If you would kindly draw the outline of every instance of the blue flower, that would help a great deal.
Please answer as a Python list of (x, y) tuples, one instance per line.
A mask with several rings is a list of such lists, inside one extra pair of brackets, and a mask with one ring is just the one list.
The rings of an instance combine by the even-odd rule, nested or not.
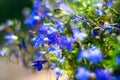
[(89, 57), (87, 59), (94, 64), (95, 64), (99, 63), (103, 61), (103, 56), (101, 52), (98, 48), (94, 47), (93, 47), (89, 49), (88, 50)]
[(117, 65), (120, 65), (120, 56), (117, 56), (116, 61)]
[(54, 70), (55, 72), (58, 77), (61, 76), (63, 76), (61, 75), (65, 72), (64, 71), (60, 69), (58, 67), (54, 68)]
[(44, 36), (42, 35), (40, 35), (36, 38), (35, 38), (33, 42), (34, 42), (34, 48), (38, 48), (38, 47), (43, 45), (45, 43), (44, 38)]
[(84, 37), (87, 37), (87, 35), (86, 31), (81, 31), (80, 33), (80, 31), (76, 29), (77, 30), (73, 30), (73, 37), (77, 40), (82, 41), (86, 38)]
[(104, 16), (106, 13), (104, 11), (100, 10), (96, 10), (96, 14), (100, 16)]
[(11, 33), (12, 34), (9, 34), (5, 35), (5, 39), (11, 40), (9, 39), (13, 40), (17, 40), (18, 38), (18, 37)]
[(82, 67), (78, 67), (75, 77), (79, 80), (89, 80), (90, 74), (90, 73), (86, 68)]
[(65, 29), (64, 24), (61, 22), (57, 22), (59, 21), (55, 22), (56, 26), (55, 26), (59, 32), (60, 33), (64, 33)]
[(33, 57), (36, 59), (37, 59), (42, 57), (44, 55), (40, 53), (37, 54)]
[(73, 45), (72, 41), (65, 36), (61, 36), (60, 40), (61, 44), (60, 45), (63, 49), (67, 49), (68, 52), (69, 50), (69, 52), (73, 50)]
[(43, 67), (42, 66), (43, 64), (47, 62), (47, 60), (36, 60), (38, 61), (33, 61), (33, 65), (31, 65), (39, 71), (41, 71)]
[(0, 56), (4, 56), (7, 51), (3, 49), (4, 50), (0, 50)]
[(84, 58), (88, 58), (89, 56), (89, 52), (88, 54), (87, 50), (80, 50), (80, 52), (77, 58), (78, 61), (80, 61)]
[(97, 64), (103, 61), (103, 56), (100, 50), (97, 48), (93, 46), (94, 47), (87, 49), (89, 50), (80, 50), (80, 54), (78, 55), (77, 60), (80, 61), (84, 58), (88, 59), (91, 63), (96, 64)]
[(56, 48), (50, 48), (49, 47), (48, 52), (56, 54), (57, 57), (60, 58), (62, 57), (62, 50), (58, 47), (54, 47)]
[(61, 9), (62, 10), (67, 14), (75, 14), (75, 12), (64, 2), (58, 2), (57, 4), (57, 8)]
[(2, 25), (0, 25), (0, 33), (4, 28), (4, 26)]
[(95, 70), (96, 78), (98, 80), (113, 80), (113, 78), (109, 70), (107, 69), (101, 70), (103, 69), (97, 69)]
[(54, 62), (50, 67), (51, 69), (55, 69), (57, 66), (56, 62), (55, 64)]
[(113, 0), (111, 0), (106, 3), (109, 8), (113, 7), (114, 3)]

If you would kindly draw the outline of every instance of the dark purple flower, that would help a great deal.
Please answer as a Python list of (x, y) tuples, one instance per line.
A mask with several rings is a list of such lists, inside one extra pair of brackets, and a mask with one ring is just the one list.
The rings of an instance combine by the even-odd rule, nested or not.
[(43, 69), (42, 65), (48, 61), (46, 60), (36, 60), (38, 61), (33, 61), (33, 65), (31, 65), (39, 71), (41, 71)]

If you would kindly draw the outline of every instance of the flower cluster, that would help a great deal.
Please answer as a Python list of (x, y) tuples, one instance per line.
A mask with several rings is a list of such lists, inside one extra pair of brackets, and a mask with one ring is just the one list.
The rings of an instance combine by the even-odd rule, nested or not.
[[(53, 1), (52, 3), (48, 0), (34, 0), (33, 4), (33, 8), (30, 14), (27, 13), (27, 16), (24, 23), (28, 26), (29, 35), (22, 37), (22, 41), (20, 36), (24, 36), (22, 35), (16, 36), (16, 34), (12, 33), (5, 35), (5, 39), (11, 40), (13, 41), (18, 40), (20, 50), (26, 52), (32, 52), (31, 57), (33, 61), (33, 62), (32, 66), (39, 71), (40, 71), (44, 68), (42, 64), (49, 63), (48, 67), (54, 71), (55, 71), (58, 78), (63, 74), (67, 74), (68, 75), (70, 79), (85, 80), (119, 80), (120, 73), (116, 71), (118, 70), (119, 72), (120, 60), (120, 48), (119, 44), (120, 44), (119, 38), (120, 32), (120, 24), (117, 20), (116, 16), (120, 16), (116, 9), (115, 8), (116, 1), (112, 0), (73, 0), (66, 2), (61, 1), (63, 0)], [(9, 21), (6, 22), (7, 26), (9, 26), (13, 25), (13, 22)], [(0, 53), (2, 55), (4, 55), (5, 51), (1, 50)], [(0, 31), (2, 31), (4, 27), (0, 25)], [(27, 44), (32, 44), (32, 48)], [(51, 5), (51, 4), (55, 4), (56, 5)], [(32, 49), (34, 50), (29, 50)], [(26, 54), (21, 54), (24, 55)]]

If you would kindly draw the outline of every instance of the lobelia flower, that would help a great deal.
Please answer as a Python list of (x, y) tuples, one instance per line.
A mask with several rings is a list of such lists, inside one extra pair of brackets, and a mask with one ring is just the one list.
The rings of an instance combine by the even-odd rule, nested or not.
[(89, 49), (88, 50), (89, 57), (87, 59), (94, 64), (95, 64), (99, 63), (103, 61), (103, 56), (101, 52), (98, 48), (94, 47), (93, 47)]
[(0, 33), (4, 28), (4, 26), (2, 25), (0, 25)]
[(39, 0), (35, 0), (33, 10), (31, 13), (30, 17), (27, 18), (24, 23), (29, 25), (29, 29), (34, 29), (40, 22), (41, 21), (45, 19), (45, 18), (51, 16), (48, 14), (50, 11), (46, 6), (45, 8), (45, 4), (41, 1)]
[(97, 69), (95, 70), (96, 78), (98, 80), (113, 80), (113, 77), (108, 69), (103, 69), (105, 70), (101, 69)]
[(82, 67), (78, 67), (77, 71), (75, 75), (75, 77), (79, 80), (89, 80), (90, 74), (90, 73), (86, 68)]
[(7, 51), (3, 49), (4, 50), (0, 50), (0, 56), (4, 56)]
[(57, 77), (62, 76), (62, 74), (65, 72), (57, 67), (53, 69), (55, 72), (57, 76)]
[(96, 10), (96, 14), (100, 16), (104, 16), (106, 13), (102, 10)]
[(116, 60), (117, 65), (120, 65), (120, 56), (118, 56), (117, 55)]
[(114, 4), (113, 0), (110, 0), (105, 4), (110, 8), (114, 6)]
[(11, 20), (7, 20), (6, 23), (7, 26), (9, 26), (13, 25), (13, 21)]
[(36, 59), (37, 59), (42, 57), (44, 55), (40, 53), (37, 54), (33, 57)]
[(38, 48), (38, 47), (43, 45), (45, 43), (44, 38), (44, 36), (43, 35), (39, 35), (38, 37), (33, 40), (34, 46), (34, 48)]
[(69, 15), (70, 14), (75, 14), (75, 12), (64, 2), (58, 2), (57, 4), (57, 8), (63, 10), (64, 12), (65, 13)]
[(87, 49), (89, 50), (80, 50), (80, 54), (78, 55), (77, 60), (80, 61), (84, 58), (88, 59), (91, 63), (96, 64), (97, 64), (103, 61), (103, 56), (100, 50), (97, 48), (93, 46), (94, 47)]
[(48, 52), (56, 54), (57, 57), (60, 58), (62, 57), (62, 50), (58, 47), (54, 47), (56, 48), (50, 48), (49, 47)]
[(55, 64), (54, 62), (50, 67), (51, 69), (55, 69), (57, 66), (56, 62)]
[(42, 65), (48, 61), (46, 60), (35, 60), (37, 61), (33, 61), (33, 65), (31, 65), (39, 71), (41, 71), (43, 69)]
[(87, 37), (87, 35), (86, 31), (81, 31), (80, 33), (80, 31), (76, 29), (77, 30), (73, 30), (73, 37), (77, 40), (82, 41), (86, 38), (84, 37)]
[(88, 52), (86, 51), (88, 50), (80, 50), (80, 52), (77, 58), (78, 61), (80, 61), (84, 58), (88, 58), (89, 56)]
[(60, 45), (63, 49), (67, 49), (68, 52), (69, 50), (69, 52), (73, 50), (73, 44), (71, 40), (72, 39), (70, 39), (65, 36), (61, 36), (60, 39), (60, 43), (61, 41)]
[(6, 36), (3, 38), (10, 40), (10, 39), (13, 40), (17, 40), (18, 38), (18, 37), (11, 33), (11, 34), (4, 35)]
[(55, 22), (56, 26), (55, 25), (56, 29), (60, 32), (58, 33), (64, 33), (65, 29), (64, 24), (61, 22), (57, 22), (59, 21)]

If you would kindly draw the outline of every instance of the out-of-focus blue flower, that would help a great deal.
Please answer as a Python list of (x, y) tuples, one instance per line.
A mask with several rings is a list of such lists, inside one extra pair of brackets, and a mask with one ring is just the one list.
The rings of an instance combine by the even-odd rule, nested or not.
[(119, 25), (117, 26), (115, 27), (120, 30), (120, 25)]
[(33, 61), (33, 65), (31, 65), (39, 71), (41, 71), (43, 67), (42, 66), (43, 64), (47, 62), (47, 60), (36, 60), (38, 61)]
[(117, 76), (115, 80), (120, 80), (120, 76)]
[(35, 39), (33, 42), (34, 42), (34, 48), (37, 48), (45, 43), (44, 38), (44, 36), (42, 35), (40, 35), (36, 38)]
[(96, 79), (99, 80), (113, 80), (113, 78), (109, 70), (107, 69), (101, 70), (103, 69), (97, 69), (96, 71), (95, 69)]
[(7, 26), (11, 26), (13, 23), (13, 21), (11, 20), (7, 20), (6, 23)]
[(5, 34), (5, 39), (9, 39), (8, 40), (10, 39), (13, 40), (17, 40), (19, 38), (13, 34), (7, 34), (6, 36)]
[(96, 14), (100, 16), (104, 16), (106, 13), (104, 11), (100, 10), (96, 10)]
[(80, 61), (84, 58), (88, 58), (89, 56), (89, 52), (88, 54), (87, 50), (80, 50), (80, 52), (77, 58), (78, 61)]
[(76, 40), (83, 41), (87, 35), (86, 31), (81, 31), (81, 32), (78, 30), (73, 30), (73, 36)]
[(91, 63), (95, 64), (99, 63), (103, 61), (103, 56), (101, 52), (98, 48), (94, 47), (91, 48), (87, 49), (89, 50), (80, 50), (80, 54), (78, 55), (77, 60), (80, 61), (84, 58), (88, 59)]
[(58, 2), (57, 4), (57, 8), (58, 8), (64, 11), (64, 13), (69, 14), (75, 14), (75, 12), (64, 2)]
[(117, 65), (120, 65), (120, 56), (118, 56), (117, 55), (116, 60)]
[(106, 4), (109, 8), (110, 8), (114, 6), (114, 4), (113, 0), (108, 1)]
[(2, 25), (0, 25), (0, 33), (4, 28), (4, 26)]
[(15, 42), (15, 40), (11, 39), (10, 39), (4, 43), (4, 46), (7, 46)]
[(75, 77), (79, 80), (89, 80), (90, 74), (90, 73), (86, 68), (82, 67), (78, 67)]
[(95, 4), (95, 8), (96, 7), (100, 9), (104, 7), (102, 6), (105, 5), (101, 2), (99, 2)]
[(66, 60), (66, 58), (64, 57), (63, 58), (59, 58), (57, 59), (62, 65)]
[(61, 75), (65, 72), (64, 71), (60, 69), (58, 67), (54, 68), (54, 70), (55, 72), (58, 77), (61, 76), (63, 76)]
[(73, 50), (73, 45), (72, 41), (65, 36), (61, 36), (60, 40), (61, 44), (60, 45), (63, 49), (67, 49), (68, 52), (69, 50), (69, 52)]
[(110, 27), (105, 29), (105, 34), (107, 34), (113, 31), (114, 30), (113, 27)]
[(55, 64), (54, 62), (50, 67), (51, 69), (55, 69), (57, 66), (56, 62)]
[(88, 50), (89, 57), (87, 59), (94, 64), (95, 64), (99, 63), (103, 61), (103, 56), (101, 52), (98, 48), (94, 47), (93, 47), (89, 49)]
[(33, 57), (36, 59), (37, 59), (42, 57), (44, 55), (40, 53), (37, 54)]
[(4, 50), (0, 50), (0, 56), (4, 56), (7, 51), (3, 49)]

